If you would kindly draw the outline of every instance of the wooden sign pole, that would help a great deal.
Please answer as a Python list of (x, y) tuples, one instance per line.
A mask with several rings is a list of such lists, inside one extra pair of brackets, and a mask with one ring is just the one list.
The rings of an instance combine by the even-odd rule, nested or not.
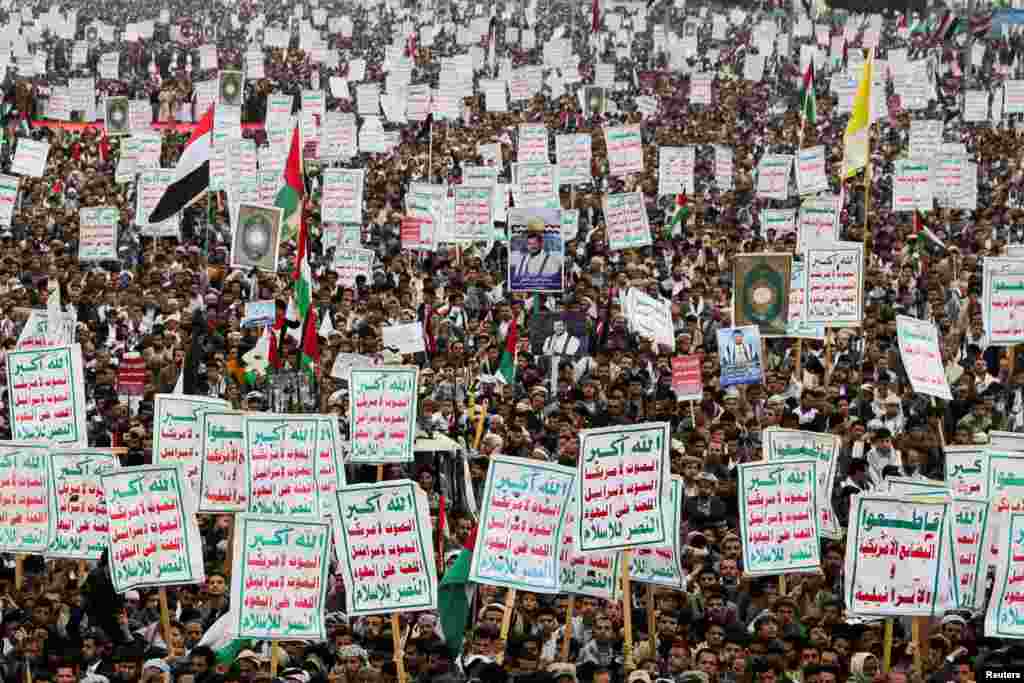
[(627, 674), (633, 671), (635, 667), (633, 648), (632, 619), (632, 603), (630, 573), (631, 557), (631, 549), (623, 549), (621, 558), (622, 568), (622, 599), (624, 630), (624, 646), (623, 650), (624, 662), (624, 669)]
[(158, 590), (160, 613), (162, 631), (165, 644), (169, 653), (171, 646), (171, 631), (170, 616), (166, 588), (161, 586)]
[(657, 657), (657, 639), (656, 626), (655, 607), (654, 584), (647, 584), (646, 604), (648, 637), (651, 657)]
[(24, 584), (24, 568), (25, 554), (17, 554), (15, 560), (15, 587), (16, 591), (20, 591)]
[(405, 683), (406, 677), (404, 663), (404, 653), (401, 635), (401, 625), (398, 613), (391, 613), (391, 619), (392, 635), (394, 651), (394, 662), (396, 667), (397, 683)]
[(884, 631), (883, 654), (883, 673), (888, 674), (891, 669), (892, 657), (893, 635), (893, 619), (888, 617), (885, 621)]
[(512, 615), (516, 597), (516, 589), (511, 588), (507, 590), (505, 601), (505, 608), (502, 620), (500, 635), (501, 647), (496, 658), (496, 661), (500, 666), (504, 660), (508, 637), (511, 625)]
[(569, 663), (570, 645), (574, 630), (573, 624), (575, 595), (570, 593), (567, 607), (565, 625), (563, 628), (563, 635), (559, 659), (562, 662)]

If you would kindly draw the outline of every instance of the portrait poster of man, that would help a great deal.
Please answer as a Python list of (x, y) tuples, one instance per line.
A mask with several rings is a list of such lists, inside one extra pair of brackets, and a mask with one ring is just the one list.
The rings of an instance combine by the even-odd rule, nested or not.
[(508, 289), (512, 292), (562, 292), (563, 286), (564, 245), (561, 234), (560, 209), (510, 209), (508, 220), (510, 239), (508, 271)]
[(718, 349), (721, 368), (720, 384), (723, 388), (736, 385), (757, 384), (763, 382), (762, 363), (762, 350), (760, 332), (756, 326), (749, 326), (721, 329), (717, 330)]
[(239, 204), (236, 214), (236, 223), (231, 252), (231, 268), (255, 269), (276, 273), (280, 246), (282, 208), (243, 203)]
[(533, 354), (545, 356), (578, 356), (589, 351), (589, 333), (585, 314), (573, 312), (544, 312), (530, 317), (530, 349)]

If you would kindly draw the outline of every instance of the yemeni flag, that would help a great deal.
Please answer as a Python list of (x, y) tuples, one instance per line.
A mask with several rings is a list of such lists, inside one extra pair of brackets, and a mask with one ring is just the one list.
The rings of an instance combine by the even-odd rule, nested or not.
[(814, 75), (813, 60), (811, 60), (804, 74), (800, 96), (801, 108), (800, 110), (802, 119), (804, 123), (808, 122), (813, 125), (816, 123), (816, 96), (814, 82)]
[(498, 374), (500, 378), (504, 379), (506, 384), (514, 384), (516, 376), (516, 364), (515, 360), (518, 337), (518, 323), (517, 318), (513, 318), (509, 326), (507, 335), (505, 348), (501, 356), (499, 365)]
[(209, 173), (214, 115), (214, 109), (212, 104), (194, 130), (178, 161), (175, 171), (175, 181), (169, 185), (148, 218), (149, 223), (154, 224), (160, 223), (172, 217), (199, 199), (209, 189), (210, 179)]
[(475, 588), (469, 581), (473, 549), (476, 541), (477, 529), (474, 527), (451, 567), (445, 570), (438, 587), (438, 611), (440, 624), (445, 637), (445, 642), (453, 656), (457, 656), (461, 653), (464, 636), (470, 613), (470, 606)]
[[(282, 187), (275, 199), (274, 206), (282, 209), (282, 233), (283, 239), (301, 238), (300, 231), (302, 216), (304, 189), (302, 174), (301, 145), (297, 125), (293, 130), (289, 152), (283, 173), (283, 180)], [(300, 317), (304, 317), (305, 309), (300, 307)]]

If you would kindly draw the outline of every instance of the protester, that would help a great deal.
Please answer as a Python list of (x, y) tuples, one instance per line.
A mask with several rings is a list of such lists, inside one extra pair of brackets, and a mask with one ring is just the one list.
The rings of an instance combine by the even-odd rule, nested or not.
[[(101, 2), (17, 3), (0, 12), (15, 57), (4, 80), (3, 172), (20, 176), (10, 221), (0, 234), (0, 360), (30, 345), (32, 308), (71, 315), (74, 340), (83, 351), (89, 446), (116, 448), (123, 468), (153, 463), (154, 395), (174, 392), (223, 399), (239, 411), (330, 413), (344, 441), (352, 438), (346, 368), (355, 362), (418, 366), (418, 429), (435, 446), (411, 463), (346, 467), (349, 483), (411, 478), (426, 495), (444, 581), (452, 581), (463, 548), (473, 549), (488, 470), (497, 455), (578, 466), (581, 429), (669, 422), (671, 474), (681, 477), (676, 513), (681, 585), (674, 589), (636, 583), (625, 600), (576, 595), (552, 595), (472, 584), (470, 617), (453, 629), (443, 611), (349, 618), (340, 574), (331, 575), (327, 641), (239, 642), (224, 632), (231, 609), (230, 516), (199, 515), (207, 577), (203, 585), (167, 587), (166, 616), (157, 590), (114, 592), (107, 556), (95, 563), (8, 555), (0, 579), (0, 675), (6, 683), (249, 683), (263, 681), (354, 683), (398, 680), (395, 641), (406, 680), (694, 683), (969, 680), (981, 664), (1019, 665), (1015, 647), (983, 630), (984, 610), (939, 612), (918, 622), (896, 618), (891, 635), (853, 613), (844, 590), (847, 524), (858, 494), (887, 492), (892, 479), (943, 482), (948, 445), (985, 447), (997, 432), (1024, 432), (1024, 365), (1011, 346), (995, 344), (985, 317), (984, 261), (1024, 244), (1022, 137), (1002, 114), (1022, 50), (1020, 32), (984, 32), (998, 14), (912, 16), (886, 11), (879, 22), (822, 7), (780, 9), (700, 3), (553, 3), (358, 7), (324, 0), (299, 5)], [(230, 183), (181, 211), (178, 237), (153, 237), (144, 225), (137, 174), (119, 179), (134, 136), (112, 136), (104, 102), (119, 95), (143, 104), (145, 122), (160, 134), (156, 164), (172, 170), (186, 154), (220, 71), (246, 71), (237, 130), (259, 148), (260, 165), (289, 153), (269, 125), (270, 95), (289, 95), (298, 120), (306, 92), (324, 90), (322, 132), (337, 113), (357, 116), (360, 147), (377, 122), (363, 111), (361, 86), (387, 83), (379, 150), (327, 158), (325, 141), (304, 140), (298, 214), (311, 243), (286, 230), (270, 269), (233, 267), (241, 202)], [(734, 318), (736, 256), (804, 252), (793, 225), (778, 227), (770, 210), (801, 209), (798, 195), (768, 200), (758, 189), (765, 156), (824, 147), (828, 195), (838, 197), (837, 239), (865, 245), (862, 320), (854, 326), (751, 343)], [(817, 572), (766, 577), (746, 573), (737, 465), (759, 461), (777, 427), (835, 436), (841, 441), (833, 480), (825, 483), (838, 531), (822, 548)], [(543, 124), (547, 135), (587, 135), (592, 155), (580, 183), (556, 185), (550, 201), (579, 215), (574, 229), (530, 221), (515, 252), (514, 214), (499, 200), (491, 239), (410, 249), (403, 219), (412, 213), (415, 182), (470, 188), (489, 166), (517, 210), (526, 191), (521, 124)], [(897, 162), (919, 143), (912, 121), (942, 121), (938, 144), (978, 164), (974, 210), (947, 201), (928, 213), (892, 210)], [(872, 31), (883, 97), (873, 106), (869, 172), (841, 182), (847, 114), (839, 112)], [(950, 401), (915, 393), (896, 338), (898, 315), (935, 323)], [(360, 223), (353, 231), (322, 218), (329, 170), (339, 168), (365, 170)], [(116, 258), (82, 260), (81, 208), (116, 208)], [(608, 197), (636, 192), (651, 244), (615, 249)], [(616, 176), (605, 133), (621, 125), (640, 126), (642, 170)], [(692, 192), (661, 190), (664, 150), (689, 146), (695, 151)], [(93, 111), (74, 110), (71, 122), (53, 117), (72, 78), (95, 77)], [(300, 316), (292, 295), (303, 248), (310, 254), (312, 317)], [(634, 291), (666, 306), (667, 339), (642, 332), (656, 325), (635, 313)], [(15, 161), (31, 140), (50, 143), (42, 175), (21, 174)], [(680, 400), (673, 359), (695, 353), (697, 393)], [(383, 330), (404, 323), (422, 324), (422, 349), (400, 349)], [(974, 91), (994, 92), (991, 120), (967, 121), (965, 98)], [(910, 110), (909, 61), (929, 66), (923, 106)], [(748, 58), (763, 48), (766, 22), (779, 35), (757, 79), (744, 72)], [(513, 278), (556, 277), (561, 267), (561, 291), (513, 292)], [(411, 84), (435, 87), (435, 109), (413, 120)], [(242, 323), (253, 301), (273, 301), (269, 327)], [(815, 44), (813, 114), (806, 107), (807, 48)], [(9, 387), (0, 414), (0, 438), (13, 436)], [(721, 379), (756, 366), (758, 382), (726, 386)], [(528, 80), (528, 97), (507, 102), (504, 84)], [(373, 259), (360, 271), (341, 252), (367, 248)], [(100, 77), (101, 60), (117, 54), (119, 78)], [(733, 154), (729, 181), (719, 181), (721, 147)], [(704, 75), (711, 79), (709, 104), (695, 104)], [(45, 67), (26, 77), (22, 49)], [(549, 137), (538, 156), (556, 161)], [(275, 204), (281, 183), (257, 203)], [(471, 82), (464, 99), (455, 76)]]

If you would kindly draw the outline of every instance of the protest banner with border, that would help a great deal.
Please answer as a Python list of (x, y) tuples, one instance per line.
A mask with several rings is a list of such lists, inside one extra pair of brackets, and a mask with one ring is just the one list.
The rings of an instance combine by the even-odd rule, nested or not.
[(954, 583), (957, 607), (963, 609), (979, 609), (983, 607), (986, 595), (986, 580), (991, 554), (989, 550), (992, 543), (993, 525), (989, 523), (993, 505), (988, 501), (967, 500), (954, 498), (952, 504), (950, 523), (950, 546), (953, 558)]
[(7, 441), (0, 451), (0, 525), (0, 552), (41, 554), (47, 550), (55, 530), (51, 500), (53, 496), (46, 447), (32, 446), (17, 449), (9, 447)]
[(576, 512), (576, 538), (580, 552), (620, 549), (652, 545), (664, 545), (668, 539), (664, 501), (668, 500), (669, 475), (668, 458), (670, 432), (668, 423), (647, 423), (639, 425), (608, 427), (581, 431), (578, 476), (580, 491)]
[(672, 375), (672, 387), (675, 392), (678, 401), (702, 401), (703, 392), (702, 369), (702, 356), (697, 354), (677, 355), (672, 357), (671, 365)]
[(928, 501), (922, 499), (894, 498), (889, 495), (861, 494), (851, 500), (848, 532), (849, 550), (846, 554), (844, 594), (851, 614), (862, 616), (931, 616), (946, 608), (940, 601), (940, 583), (945, 555), (948, 563), (948, 530), (950, 503), (944, 500)]
[(344, 465), (345, 454), (336, 416), (332, 415), (317, 415), (318, 434), (317, 441), (316, 476), (319, 494), (321, 511), (324, 515), (330, 514), (333, 519), (340, 519), (335, 514), (334, 507), (336, 503), (335, 492), (346, 485), (346, 475)]
[(821, 324), (831, 327), (859, 326), (863, 320), (864, 278), (864, 244), (852, 242), (838, 242), (807, 247), (803, 260), (807, 279), (804, 301), (803, 320), (805, 324)]
[(817, 458), (802, 458), (763, 463), (742, 463), (738, 465), (738, 484), (740, 535), (743, 552), (743, 570), (752, 576), (759, 576), (818, 571), (821, 562), (819, 536), (819, 504), (817, 500)]
[(371, 368), (350, 368), (348, 377), (350, 396), (349, 421), (351, 432), (351, 463), (376, 464), (413, 461), (418, 399), (418, 368), (414, 366), (391, 366)]
[(629, 125), (604, 129), (609, 175), (615, 177), (644, 172), (644, 160), (641, 125)]
[(109, 546), (109, 518), (101, 476), (119, 468), (118, 460), (109, 449), (68, 449), (51, 451), (47, 460), (51, 490), (49, 500), (53, 531), (46, 553), (47, 558), (86, 560), (97, 561)]
[(901, 360), (909, 378), (914, 392), (946, 400), (953, 400), (947, 377), (940, 347), (938, 331), (933, 323), (906, 316), (898, 315), (896, 320), (898, 343)]
[(982, 311), (984, 328), (990, 344), (994, 346), (1008, 346), (1024, 342), (1024, 325), (1019, 321), (1024, 320), (1024, 298), (1016, 292), (1024, 292), (1024, 259), (985, 257), (982, 266)]
[(176, 394), (155, 394), (154, 399), (153, 442), (153, 462), (158, 465), (181, 464), (183, 472), (193, 492), (199, 491), (200, 465), (199, 454), (202, 442), (201, 423), (202, 412), (207, 409), (222, 410), (230, 410), (230, 404), (224, 400), (199, 396)]
[(50, 146), (48, 142), (35, 140), (25, 137), (18, 137), (14, 158), (9, 169), (11, 173), (21, 176), (41, 178), (45, 173)]
[(248, 501), (249, 512), (297, 519), (320, 518), (319, 488), (317, 481), (317, 440), (319, 431), (316, 417), (311, 415), (267, 414), (247, 414), (243, 421), (245, 448), (249, 460)]
[(358, 224), (363, 223), (363, 214), (362, 210), (365, 179), (365, 169), (355, 169), (327, 168), (323, 170), (323, 186), (321, 216), (323, 222)]
[(789, 305), (786, 336), (791, 338), (825, 340), (825, 325), (810, 325), (804, 324), (802, 318), (804, 306), (804, 298), (806, 294), (806, 273), (801, 259), (794, 258), (791, 263), (791, 280), (789, 294)]
[(1024, 610), (1019, 606), (1024, 600), (1024, 590), (1018, 586), (1024, 579), (1024, 511), (1004, 510), (998, 514), (998, 534), (995, 538), (995, 544), (999, 549), (998, 558), (995, 564), (995, 577), (992, 593), (985, 616), (984, 632), (989, 637), (1009, 639), (1024, 639)]
[(334, 537), (341, 563), (341, 572), (346, 588), (346, 613), (353, 616), (437, 609), (437, 577), (428, 501), (420, 486), (409, 480), (402, 479), (343, 487), (336, 492), (336, 504), (340, 517), (334, 525)]
[(582, 553), (576, 550), (575, 536), (577, 528), (576, 517), (578, 508), (579, 481), (574, 479), (573, 491), (566, 512), (564, 524), (559, 564), (559, 592), (594, 597), (601, 599), (613, 599), (616, 594), (620, 575), (619, 567), (620, 553), (613, 550)]
[(323, 641), (328, 635), (324, 618), (330, 561), (331, 531), (329, 522), (317, 520), (299, 521), (294, 518), (243, 513), (235, 516), (232, 555), (235, 561), (231, 574), (231, 618), (230, 632), (233, 637), (263, 640), (296, 640)]
[(490, 461), (481, 507), (480, 519), (469, 577), (471, 582), (544, 593), (557, 593), (559, 589), (559, 560), (565, 514), (573, 487), (575, 472), (572, 468), (526, 459), (495, 455)]
[(109, 551), (110, 573), (115, 591), (121, 594), (130, 589), (200, 583), (205, 581), (202, 542), (195, 516), (196, 508), (191, 488), (187, 483), (179, 464), (134, 467), (100, 474), (109, 516)]
[(649, 246), (653, 243), (644, 198), (640, 192), (627, 192), (616, 194), (605, 195), (603, 201), (607, 233), (608, 248), (612, 251)]
[(79, 209), (79, 244), (78, 257), (79, 261), (104, 260), (119, 260), (117, 249), (118, 238), (119, 210), (114, 207), (92, 207)]
[(11, 226), (13, 217), (18, 200), (20, 179), (16, 176), (12, 176), (0, 174), (0, 226), (7, 227)]
[(945, 484), (956, 498), (967, 500), (989, 500), (989, 459), (986, 447), (954, 445), (944, 447), (944, 474)]
[(841, 530), (831, 504), (832, 488), (837, 476), (837, 471), (841, 442), (840, 438), (836, 435), (788, 429), (768, 428), (763, 431), (763, 448), (765, 460), (770, 461), (791, 459), (812, 458), (818, 463), (816, 474), (818, 478), (818, 487), (816, 493), (820, 512), (819, 531), (824, 537), (836, 539), (841, 538)]
[(12, 439), (16, 441), (42, 441), (69, 447), (86, 447), (87, 441), (86, 405), (84, 374), (81, 348), (77, 343), (36, 350), (8, 351), (6, 362)]
[(138, 174), (136, 189), (137, 193), (137, 200), (134, 220), (136, 225), (140, 227), (142, 235), (148, 237), (165, 237), (178, 238), (180, 231), (180, 212), (158, 224), (149, 223), (149, 217), (166, 191), (167, 187), (175, 180), (175, 169), (157, 169), (141, 170)]
[[(683, 506), (683, 493), (685, 485), (681, 477), (670, 476), (670, 498), (667, 525), (669, 532), (669, 543), (663, 546), (636, 548), (631, 555), (630, 578), (634, 581), (664, 586), (684, 591), (686, 574), (683, 567), (679, 530), (681, 526), (680, 514)], [(618, 592), (621, 597), (621, 586), (618, 586)]]
[(591, 182), (592, 146), (592, 139), (590, 134), (569, 134), (567, 135), (556, 135), (556, 155), (558, 170), (558, 180), (560, 185), (584, 184)]
[(58, 314), (55, 327), (47, 310), (32, 310), (16, 342), (16, 350), (25, 351), (51, 348), (57, 345), (68, 345), (74, 343), (75, 333), (77, 322), (77, 313), (74, 311)]
[(242, 512), (248, 509), (247, 487), (245, 483), (249, 481), (249, 464), (244, 433), (244, 412), (208, 408), (201, 411), (198, 424), (199, 435), (198, 442), (199, 449), (198, 510), (203, 513)]

